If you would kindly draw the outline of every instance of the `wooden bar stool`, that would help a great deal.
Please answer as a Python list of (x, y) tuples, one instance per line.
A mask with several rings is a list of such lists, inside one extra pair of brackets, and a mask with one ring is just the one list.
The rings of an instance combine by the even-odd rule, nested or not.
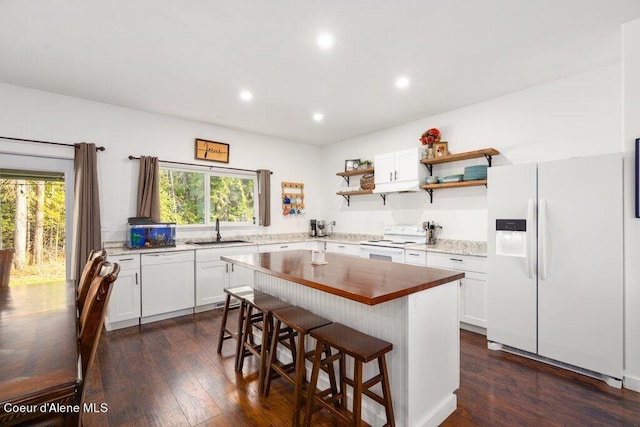
[[(306, 379), (306, 369), (305, 362), (307, 355), (305, 348), (305, 339), (309, 332), (317, 328), (330, 324), (330, 320), (326, 319), (300, 307), (294, 306), (273, 311), (274, 325), (269, 354), (265, 379), (264, 395), (268, 397), (272, 378), (279, 375), (294, 385), (294, 412), (293, 421), (295, 426), (299, 425), (303, 394), (303, 386)], [(293, 361), (286, 364), (277, 360), (278, 343), (290, 350)], [(332, 392), (337, 394), (337, 388), (335, 374), (332, 368), (328, 372), (331, 383)], [(330, 348), (326, 346), (327, 356), (330, 356)], [(298, 338), (297, 345), (295, 339), (296, 335)], [(307, 356), (311, 356), (312, 351)]]
[[(395, 426), (387, 367), (385, 354), (393, 349), (392, 344), (374, 337), (370, 336), (338, 323), (334, 323), (312, 330), (310, 335), (318, 341), (313, 356), (313, 366), (306, 406), (305, 425), (310, 426), (314, 402), (319, 404), (323, 408), (328, 410), (337, 418), (343, 422), (355, 426), (361, 426), (363, 422), (361, 415), (362, 396), (363, 394), (384, 406), (387, 420), (386, 426)], [(321, 391), (316, 390), (320, 366), (332, 367), (335, 360), (339, 360), (340, 392), (336, 395), (332, 395), (325, 390)], [(366, 381), (363, 380), (363, 364), (376, 359), (378, 360), (379, 374)], [(346, 374), (346, 355), (353, 357), (354, 361), (353, 379), (348, 378)], [(348, 411), (346, 399), (346, 385), (350, 385), (353, 389), (353, 401), (352, 410)], [(333, 355), (322, 358), (325, 344), (339, 351)], [(370, 391), (372, 387), (381, 382), (382, 396)]]
[[(291, 305), (267, 293), (259, 291), (254, 291), (253, 295), (245, 295), (242, 301), (246, 304), (241, 304), (240, 311), (244, 321), (243, 328), (238, 355), (238, 362), (235, 369), (239, 372), (242, 371), (245, 358), (253, 355), (260, 359), (259, 378), (259, 392), (263, 393), (269, 341), (273, 328), (273, 324), (272, 313), (276, 310), (292, 306)], [(261, 331), (261, 343), (254, 343), (253, 332), (254, 328)]]
[[(220, 330), (217, 347), (217, 353), (221, 353), (223, 342), (228, 339), (233, 338), (237, 340), (237, 342), (241, 342), (241, 337), (243, 321), (241, 317), (238, 320), (237, 329), (234, 331), (227, 327), (228, 314), (230, 310), (239, 309), (242, 304), (243, 296), (253, 294), (253, 289), (248, 286), (237, 287), (224, 289), (226, 296), (222, 320), (221, 321)], [(239, 301), (239, 305), (234, 307), (231, 306), (232, 299)], [(237, 350), (238, 346), (236, 344), (236, 352), (234, 366), (236, 366), (238, 355)]]

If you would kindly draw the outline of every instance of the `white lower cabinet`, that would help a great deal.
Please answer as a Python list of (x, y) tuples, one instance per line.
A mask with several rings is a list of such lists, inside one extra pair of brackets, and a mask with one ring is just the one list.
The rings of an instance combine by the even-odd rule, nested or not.
[(119, 264), (121, 269), (113, 288), (108, 306), (108, 310), (105, 322), (105, 328), (110, 331), (111, 330), (129, 326), (137, 325), (141, 315), (140, 254), (131, 254), (129, 255), (109, 256), (107, 261)]
[(487, 322), (487, 261), (485, 257), (439, 253), (430, 252), (427, 257), (427, 266), (430, 267), (462, 271), (465, 273), (465, 278), (460, 281), (459, 290), (459, 318), (460, 322), (482, 328), (486, 328)]
[(357, 244), (353, 244), (330, 242), (326, 242), (326, 249), (325, 247), (326, 252), (335, 253), (346, 255), (355, 256), (360, 256), (360, 246)]
[(404, 262), (405, 264), (409, 264), (421, 266), (427, 267), (427, 252), (423, 251), (415, 250), (405, 249)]
[(199, 307), (223, 302), (225, 298), (224, 288), (245, 285), (253, 286), (254, 282), (254, 274), (253, 270), (225, 262), (220, 259), (221, 256), (228, 255), (257, 253), (257, 245), (222, 248), (201, 249), (196, 251), (195, 278), (195, 306)]

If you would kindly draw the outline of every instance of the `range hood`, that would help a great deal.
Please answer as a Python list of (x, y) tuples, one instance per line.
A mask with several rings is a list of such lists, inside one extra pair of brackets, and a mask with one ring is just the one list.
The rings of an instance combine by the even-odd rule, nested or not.
[(421, 190), (419, 180), (410, 180), (408, 181), (397, 181), (386, 183), (378, 183), (374, 189), (372, 193), (381, 193), (404, 192), (416, 192)]

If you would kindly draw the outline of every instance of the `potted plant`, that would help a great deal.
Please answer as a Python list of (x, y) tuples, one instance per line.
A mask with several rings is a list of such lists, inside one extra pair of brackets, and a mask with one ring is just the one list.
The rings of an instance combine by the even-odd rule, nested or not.
[(371, 160), (361, 160), (358, 167), (360, 169), (368, 169), (372, 167), (373, 163)]

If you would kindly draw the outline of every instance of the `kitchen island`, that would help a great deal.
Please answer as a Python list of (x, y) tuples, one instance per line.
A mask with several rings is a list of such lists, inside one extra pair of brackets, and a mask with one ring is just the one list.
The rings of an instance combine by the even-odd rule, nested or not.
[[(305, 250), (227, 256), (221, 257), (225, 261), (255, 270), (255, 288), (312, 311), (335, 322), (342, 323), (368, 334), (390, 342), (395, 346), (387, 356), (396, 424), (401, 426), (437, 425), (456, 409), (456, 397), (453, 393), (459, 385), (458, 280), (464, 278), (464, 273), (326, 253), (326, 265), (311, 265), (311, 251)], [(363, 419), (374, 426), (385, 424), (384, 408), (365, 397), (363, 404)], [(377, 374), (377, 367), (370, 364), (365, 368), (364, 377), (369, 378)]]

